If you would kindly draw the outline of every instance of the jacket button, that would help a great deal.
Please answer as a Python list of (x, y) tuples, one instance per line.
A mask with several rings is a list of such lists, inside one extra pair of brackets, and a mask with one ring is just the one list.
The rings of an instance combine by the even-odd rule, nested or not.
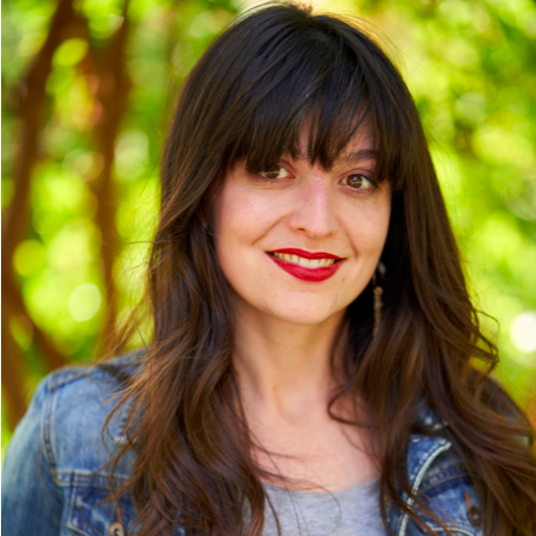
[(126, 533), (122, 524), (118, 522), (113, 522), (108, 528), (107, 532), (107, 536), (125, 536)]
[(476, 527), (480, 526), (482, 523), (482, 513), (480, 509), (475, 506), (471, 506), (468, 510), (468, 518), (472, 525)]

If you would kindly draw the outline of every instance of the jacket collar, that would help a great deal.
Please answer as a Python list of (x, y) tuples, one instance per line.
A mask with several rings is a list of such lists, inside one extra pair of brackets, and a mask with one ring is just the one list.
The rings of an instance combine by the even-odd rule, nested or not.
[[(440, 436), (432, 437), (412, 432), (408, 446), (406, 462), (408, 481), (413, 492), (418, 490), (428, 469), (439, 456), (451, 448), (451, 442)], [(428, 405), (422, 403), (417, 410), (417, 421), (429, 430), (438, 431), (444, 428), (448, 424), (436, 415)], [(397, 508), (390, 508), (389, 513), (389, 524), (397, 536), (407, 536), (409, 516), (403, 513)], [(405, 493), (401, 491), (400, 496), (410, 507), (414, 501)]]

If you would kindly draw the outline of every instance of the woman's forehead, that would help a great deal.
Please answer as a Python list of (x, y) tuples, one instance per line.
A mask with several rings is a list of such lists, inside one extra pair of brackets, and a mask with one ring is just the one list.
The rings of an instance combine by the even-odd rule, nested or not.
[[(374, 142), (374, 138), (370, 122), (367, 121), (360, 126), (343, 149), (336, 156), (333, 160), (331, 167), (342, 165), (350, 165), (359, 162), (377, 160), (378, 156), (378, 151), (375, 147)], [(314, 132), (311, 132), (311, 127), (308, 125), (301, 130), (299, 139), (298, 146), (292, 156), (293, 160), (311, 160), (311, 141), (314, 140)]]

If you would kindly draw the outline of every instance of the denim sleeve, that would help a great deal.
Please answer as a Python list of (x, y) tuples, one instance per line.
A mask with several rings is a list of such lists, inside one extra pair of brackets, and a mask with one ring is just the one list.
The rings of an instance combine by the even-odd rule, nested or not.
[(63, 507), (63, 491), (54, 481), (52, 477), (53, 462), (51, 451), (47, 449), (46, 408), (50, 396), (46, 379), (38, 388), (27, 412), (17, 427), (6, 452), (2, 474), (2, 534), (13, 536), (39, 535), (44, 536), (59, 536), (60, 526)]

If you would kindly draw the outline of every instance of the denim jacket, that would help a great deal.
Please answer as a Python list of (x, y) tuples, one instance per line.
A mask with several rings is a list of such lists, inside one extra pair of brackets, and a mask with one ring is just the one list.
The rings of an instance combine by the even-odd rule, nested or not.
[[(73, 535), (96, 536), (122, 536), (136, 533), (131, 529), (136, 514), (131, 498), (128, 493), (116, 503), (105, 502), (109, 488), (107, 464), (112, 449), (125, 440), (124, 431), (128, 407), (122, 408), (113, 418), (106, 432), (102, 433), (104, 422), (115, 401), (114, 396), (121, 387), (122, 374), (136, 374), (135, 356), (125, 356), (112, 361), (104, 368), (96, 367), (88, 369), (66, 368), (53, 373), (43, 380), (37, 390), (28, 411), (16, 429), (6, 454), (2, 478), (2, 533), (6, 536), (64, 536)], [(407, 468), (410, 485), (455, 535), (483, 536), (482, 517), (477, 496), (466, 470), (446, 438), (412, 434), (408, 449)], [(389, 525), (396, 536), (415, 536), (423, 533), (394, 506), (387, 505)], [(134, 455), (126, 455), (116, 469), (116, 479), (127, 479)], [(443, 426), (426, 407), (419, 415), (425, 425), (439, 429)], [(437, 534), (445, 534), (440, 527), (425, 519)], [(182, 528), (177, 528), (176, 536), (184, 535)]]

